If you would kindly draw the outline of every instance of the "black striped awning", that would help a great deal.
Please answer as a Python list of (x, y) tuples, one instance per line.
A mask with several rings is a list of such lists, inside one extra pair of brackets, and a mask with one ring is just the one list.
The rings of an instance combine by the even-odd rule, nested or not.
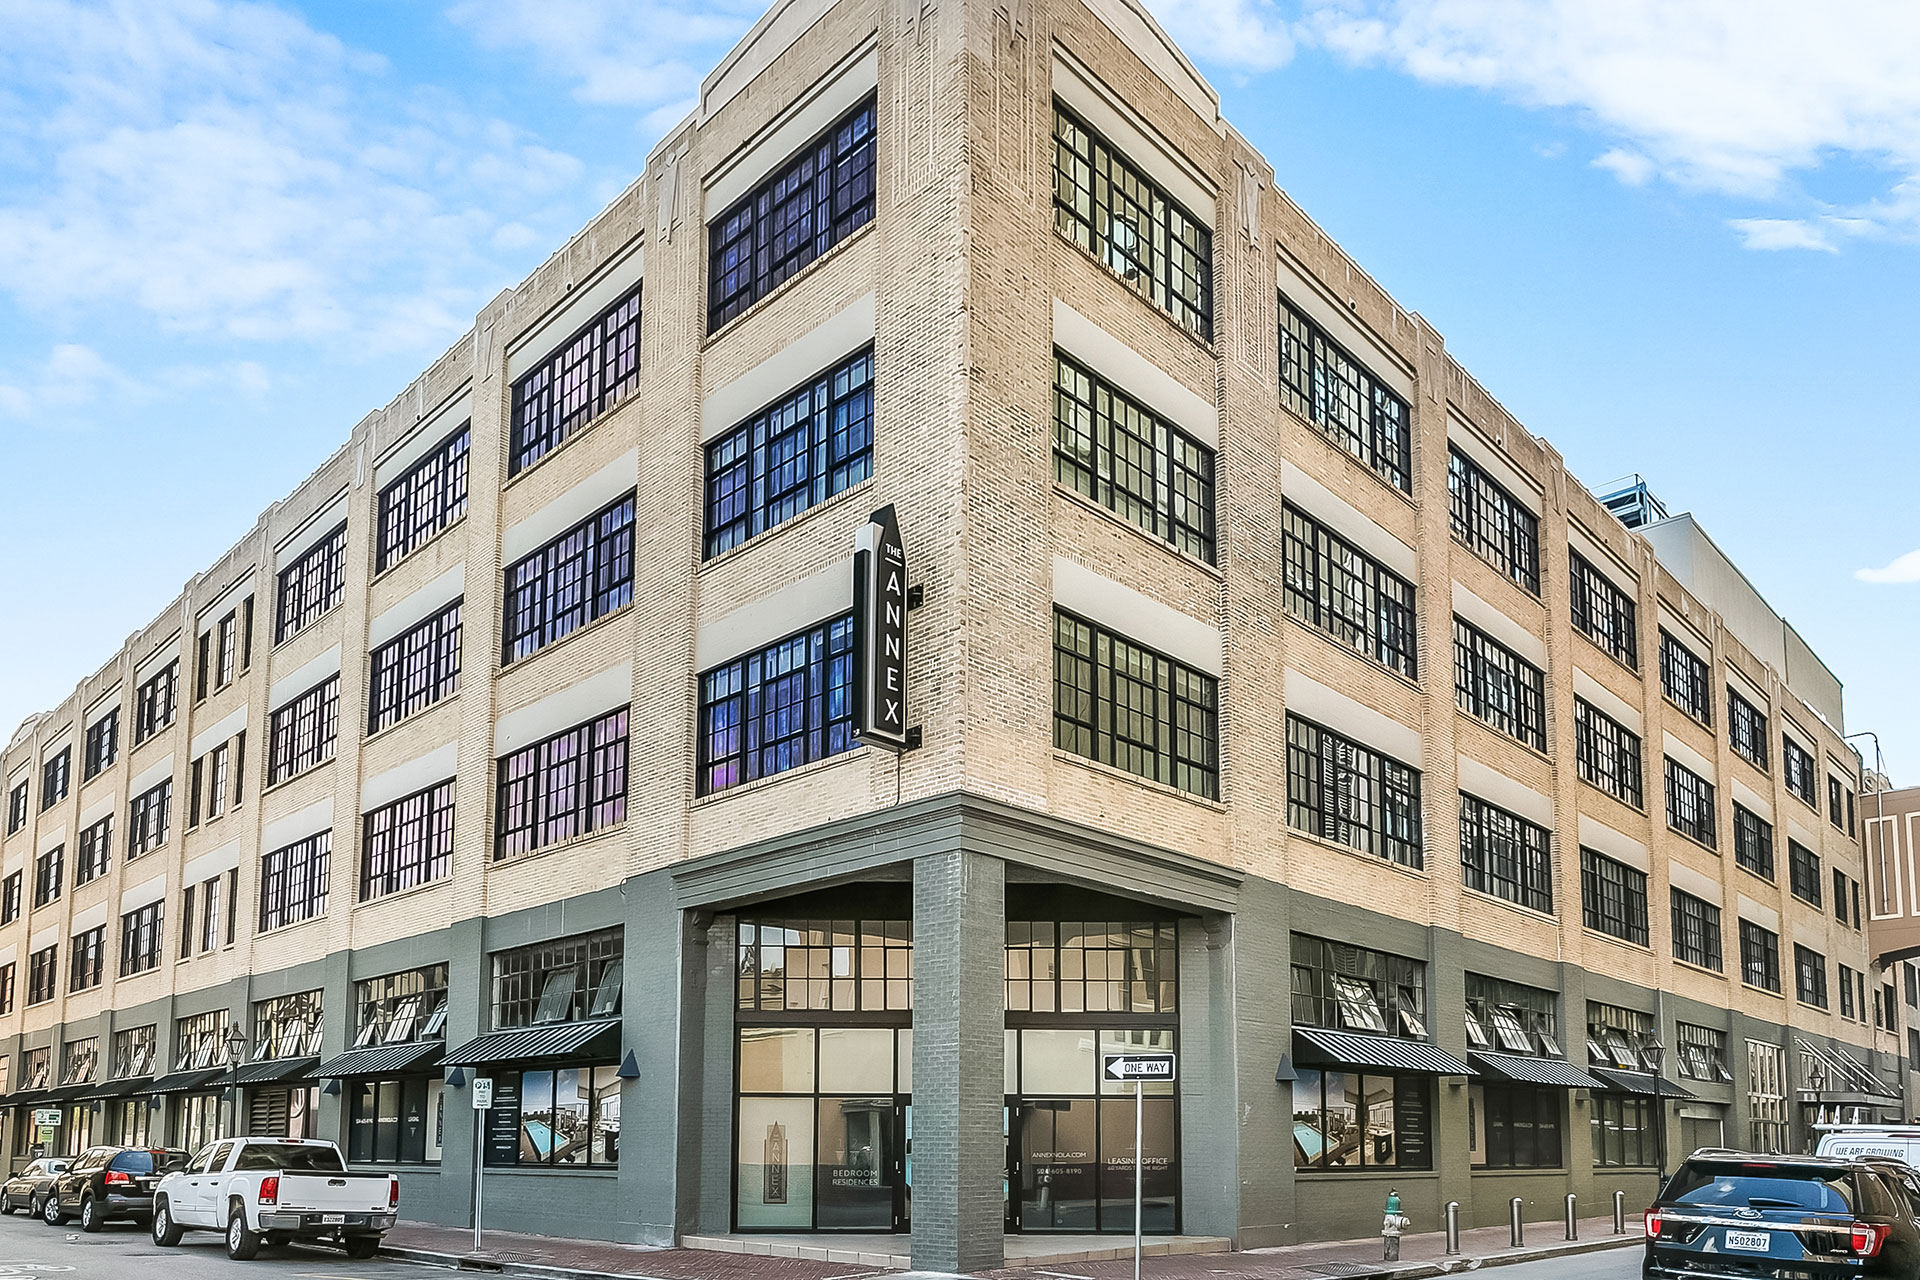
[(498, 1031), (483, 1035), (446, 1054), (442, 1066), (476, 1066), (496, 1063), (577, 1057), (593, 1055), (612, 1057), (617, 1053), (620, 1023), (617, 1019), (550, 1024), (522, 1029)]
[(93, 1086), (85, 1096), (94, 1099), (120, 1097), (136, 1093), (151, 1091), (154, 1082), (152, 1076), (141, 1076), (128, 1078), (118, 1078), (100, 1082)]
[(320, 1061), (317, 1055), (259, 1061), (239, 1066), (218, 1083), (222, 1085), (251, 1085), (292, 1079), (308, 1075), (310, 1070)]
[(436, 1040), (350, 1050), (319, 1065), (312, 1073), (315, 1078), (330, 1079), (382, 1077), (426, 1070), (434, 1066), (444, 1049), (444, 1044)]
[(1424, 1074), (1470, 1076), (1478, 1074), (1472, 1067), (1457, 1057), (1426, 1042), (1316, 1028), (1296, 1028), (1293, 1033), (1294, 1053), (1299, 1065), (1354, 1067)]
[(220, 1087), (219, 1078), (225, 1072), (216, 1068), (176, 1072), (160, 1077), (149, 1086), (148, 1092), (159, 1094), (186, 1092), (202, 1088), (211, 1089)]
[(1485, 1052), (1471, 1052), (1469, 1056), (1473, 1063), (1483, 1073), (1497, 1080), (1567, 1088), (1606, 1089), (1607, 1085), (1572, 1064), (1560, 1059), (1537, 1058), (1519, 1055)]
[(1591, 1074), (1604, 1082), (1614, 1091), (1654, 1097), (1687, 1099), (1696, 1096), (1684, 1087), (1653, 1074), (1594, 1066), (1587, 1069)]

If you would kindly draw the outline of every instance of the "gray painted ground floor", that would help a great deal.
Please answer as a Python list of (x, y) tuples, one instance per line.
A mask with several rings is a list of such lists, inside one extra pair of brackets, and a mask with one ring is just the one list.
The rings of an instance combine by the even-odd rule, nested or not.
[[(1790, 1077), (1778, 1089), (1787, 1147), (1804, 1144), (1815, 1111), (1801, 1099), (1796, 1035), (1782, 1027), (1242, 875), (1190, 856), (1096, 833), (978, 798), (953, 796), (907, 805), (639, 877), (613, 889), (449, 927), (0, 1043), (16, 1065), (27, 1051), (97, 1035), (105, 1078), (115, 1030), (154, 1024), (160, 1070), (178, 1064), (177, 1021), (218, 1008), (248, 1030), (258, 1001), (321, 990), (320, 1069), (353, 1050), (365, 980), (445, 965), (447, 1057), (500, 1025), (616, 1014), (605, 1034), (561, 1057), (543, 1056), (427, 1070), (386, 1085), (354, 1076), (147, 1096), (150, 1141), (178, 1140), (188, 1108), (208, 1105), (222, 1130), (251, 1115), (261, 1089), (312, 1089), (310, 1133), (402, 1157), (403, 1216), (456, 1225), (470, 1221), (476, 1125), (468, 1081), (486, 1074), (518, 1109), (485, 1113), (487, 1224), (502, 1229), (652, 1243), (746, 1229), (906, 1230), (916, 1266), (953, 1272), (997, 1265), (1004, 1232), (1131, 1228), (1134, 1101), (1123, 1086), (1102, 1091), (1093, 1064), (1101, 1048), (1174, 1046), (1180, 1081), (1142, 1101), (1149, 1229), (1228, 1237), (1244, 1248), (1375, 1233), (1390, 1189), (1421, 1231), (1459, 1199), (1465, 1225), (1500, 1223), (1517, 1195), (1532, 1218), (1553, 1217), (1567, 1192), (1596, 1214), (1622, 1189), (1635, 1207), (1653, 1192), (1655, 1165), (1701, 1142), (1750, 1143), (1749, 1041), (1783, 1047)], [(1668, 1047), (1680, 1022), (1725, 1032), (1729, 1081), (1678, 1080), (1690, 1097), (1634, 1102), (1584, 1087), (1516, 1088), (1476, 1076), (1351, 1070), (1303, 1056), (1296, 1029), (1298, 934), (1419, 962), (1402, 1002), (1436, 1049), (1471, 1058), (1463, 1015), (1470, 983), (1496, 979), (1557, 995), (1560, 1047), (1582, 1067), (1589, 1001), (1637, 1012)], [(540, 965), (567, 965), (578, 950), (546, 944), (619, 930), (615, 970), (603, 955), (572, 999)], [(117, 1139), (128, 1101), (72, 1102), (54, 1143), (68, 1143), (88, 1105), (95, 1139)], [(28, 1111), (6, 1107), (6, 1147), (16, 1168), (31, 1154)], [(1900, 1064), (1851, 1048), (1887, 1080), (1901, 1082)], [(1619, 1156), (1626, 1167), (1596, 1167), (1596, 1141)]]

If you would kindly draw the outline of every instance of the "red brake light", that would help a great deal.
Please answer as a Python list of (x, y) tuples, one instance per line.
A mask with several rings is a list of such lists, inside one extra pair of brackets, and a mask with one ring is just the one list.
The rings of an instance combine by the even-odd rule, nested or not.
[(399, 1187), (397, 1175), (389, 1175), (390, 1179), (389, 1202), (389, 1208), (397, 1208), (399, 1200)]
[(105, 1173), (103, 1181), (105, 1186), (131, 1185), (134, 1181), (131, 1175), (125, 1172), (116, 1170), (110, 1170)]
[(1644, 1226), (1646, 1238), (1657, 1238), (1661, 1232), (1662, 1220), (1659, 1211), (1654, 1209), (1649, 1209), (1644, 1216)]
[(1870, 1258), (1875, 1256), (1891, 1231), (1890, 1225), (1857, 1222), (1852, 1225), (1850, 1235), (1850, 1246), (1853, 1252), (1862, 1257)]
[(278, 1180), (277, 1175), (270, 1175), (261, 1180), (258, 1195), (259, 1202), (263, 1204), (277, 1204)]

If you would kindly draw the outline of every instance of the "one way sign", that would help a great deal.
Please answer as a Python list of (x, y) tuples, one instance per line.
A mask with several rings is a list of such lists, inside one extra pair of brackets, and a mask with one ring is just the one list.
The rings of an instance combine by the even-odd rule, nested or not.
[(1144, 1082), (1171, 1081), (1175, 1079), (1175, 1055), (1170, 1052), (1136, 1052), (1132, 1053), (1112, 1053), (1103, 1055), (1103, 1078), (1109, 1081), (1125, 1082), (1129, 1081)]

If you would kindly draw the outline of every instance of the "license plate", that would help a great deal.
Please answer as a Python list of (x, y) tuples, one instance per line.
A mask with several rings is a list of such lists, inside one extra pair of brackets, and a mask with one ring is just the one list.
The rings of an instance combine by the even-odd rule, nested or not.
[[(344, 1224), (345, 1220), (345, 1214), (322, 1214), (321, 1219), (321, 1225), (335, 1225)], [(1764, 1242), (1760, 1247), (1765, 1248)], [(1764, 1235), (1761, 1239), (1764, 1241)]]
[(1770, 1248), (1770, 1233), (1728, 1230), (1725, 1233), (1725, 1243), (1728, 1248), (1756, 1252), (1768, 1252)]

